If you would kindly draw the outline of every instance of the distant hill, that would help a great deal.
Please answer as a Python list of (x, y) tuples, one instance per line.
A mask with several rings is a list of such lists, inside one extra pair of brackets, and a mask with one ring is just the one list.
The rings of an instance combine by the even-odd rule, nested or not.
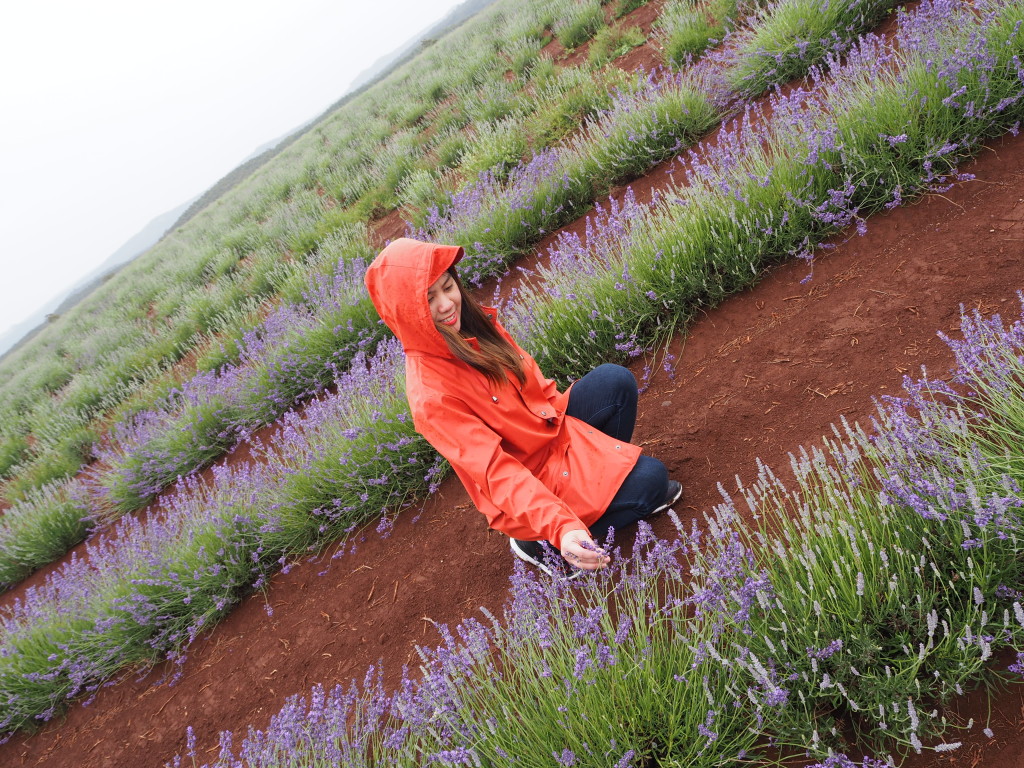
[(386, 76), (390, 71), (419, 51), (423, 42), (431, 42), (462, 23), (494, 2), (496, 0), (467, 0), (454, 9), (440, 21), (417, 35), (398, 49), (379, 58), (353, 80), (349, 90), (359, 90)]
[(422, 48), (425, 43), (430, 43), (463, 23), (477, 13), (491, 4), (496, 0), (467, 0), (448, 13), (443, 19), (419, 33), (394, 51), (380, 58), (357, 76), (342, 97), (317, 116), (280, 138), (265, 144), (193, 202), (170, 229), (176, 229), (219, 198), (301, 137), (332, 113), (415, 56)]
[(72, 286), (51, 299), (28, 318), (0, 335), (0, 359), (30, 339), (45, 326), (48, 316), (62, 314), (74, 306), (129, 262), (156, 244), (193, 202), (191, 200), (155, 218), (102, 263)]

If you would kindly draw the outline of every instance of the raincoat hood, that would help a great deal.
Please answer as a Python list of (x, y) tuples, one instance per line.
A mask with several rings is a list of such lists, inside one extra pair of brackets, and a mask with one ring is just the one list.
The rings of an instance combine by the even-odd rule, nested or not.
[(428, 289), (450, 267), (458, 262), (464, 255), (463, 247), (422, 242), (407, 238), (398, 238), (385, 247), (367, 269), (364, 278), (371, 299), (382, 319), (401, 342), (406, 354), (423, 354), (451, 356), (448, 345), (432, 319), (427, 296)]

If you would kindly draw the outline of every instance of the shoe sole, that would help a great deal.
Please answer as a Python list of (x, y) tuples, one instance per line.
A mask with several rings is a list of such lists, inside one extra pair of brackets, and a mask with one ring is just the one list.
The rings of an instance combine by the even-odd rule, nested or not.
[(664, 504), (658, 507), (646, 516), (648, 518), (661, 513), (671, 508), (682, 496), (682, 485), (680, 484), (677, 492), (674, 497)]
[(550, 576), (554, 576), (551, 569), (519, 547), (518, 542), (514, 539), (510, 537), (510, 547), (514, 555), (522, 560), (535, 566)]

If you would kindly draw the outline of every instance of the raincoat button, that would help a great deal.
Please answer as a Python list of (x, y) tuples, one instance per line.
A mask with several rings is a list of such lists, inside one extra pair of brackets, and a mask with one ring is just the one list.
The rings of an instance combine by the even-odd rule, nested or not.
[(569, 473), (567, 471), (563, 471), (563, 476), (568, 476)]
[(547, 415), (547, 411), (541, 411), (541, 416), (546, 417)]
[(498, 402), (498, 398), (496, 396), (492, 396), (492, 401), (494, 402)]
[(615, 445), (615, 449), (618, 450), (622, 449), (621, 448), (621, 446), (619, 445)]

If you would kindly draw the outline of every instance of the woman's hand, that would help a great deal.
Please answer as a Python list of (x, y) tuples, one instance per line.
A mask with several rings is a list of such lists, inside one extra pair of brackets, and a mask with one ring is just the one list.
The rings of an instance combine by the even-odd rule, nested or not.
[(562, 536), (561, 547), (561, 554), (566, 561), (574, 567), (586, 570), (594, 570), (603, 568), (610, 563), (610, 558), (605, 551), (599, 548), (590, 536), (588, 531), (584, 529), (579, 529), (568, 532)]

